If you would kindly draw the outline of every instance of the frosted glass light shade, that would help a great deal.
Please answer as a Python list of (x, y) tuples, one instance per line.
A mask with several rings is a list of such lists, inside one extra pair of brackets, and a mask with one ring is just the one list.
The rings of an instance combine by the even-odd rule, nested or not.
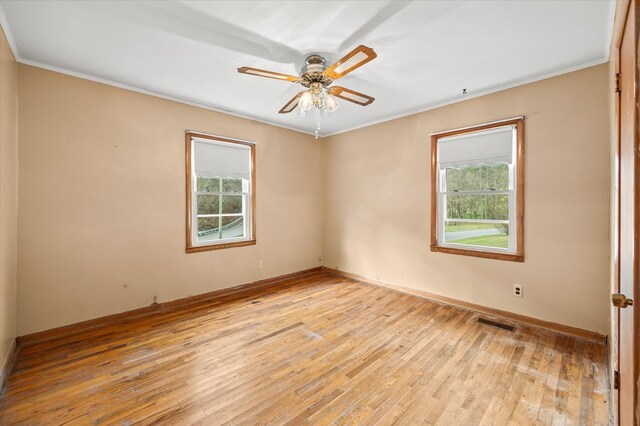
[(299, 106), (301, 110), (307, 111), (311, 109), (313, 105), (313, 96), (311, 92), (309, 91), (305, 91), (302, 95), (299, 101)]
[(324, 100), (325, 107), (328, 112), (332, 112), (338, 109), (339, 104), (335, 97), (331, 94), (326, 92)]

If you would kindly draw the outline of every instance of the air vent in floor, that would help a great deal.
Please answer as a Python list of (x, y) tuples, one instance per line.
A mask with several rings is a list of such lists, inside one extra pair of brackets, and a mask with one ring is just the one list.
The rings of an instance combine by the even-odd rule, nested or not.
[(504, 324), (486, 319), (484, 318), (478, 318), (478, 322), (495, 327), (510, 331), (514, 331), (515, 327), (510, 325)]

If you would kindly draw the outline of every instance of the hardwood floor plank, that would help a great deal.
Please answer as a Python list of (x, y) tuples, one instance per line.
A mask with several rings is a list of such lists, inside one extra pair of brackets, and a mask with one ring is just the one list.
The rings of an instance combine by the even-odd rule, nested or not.
[(0, 424), (77, 424), (180, 425), (299, 424), (336, 425), (377, 424), (474, 425), (607, 424), (606, 348), (597, 342), (581, 340), (544, 330), (518, 325), (513, 332), (478, 323), (478, 314), (327, 273), (318, 272), (242, 292), (225, 292), (218, 298), (208, 299), (99, 327), (88, 328), (20, 347), (0, 405)]

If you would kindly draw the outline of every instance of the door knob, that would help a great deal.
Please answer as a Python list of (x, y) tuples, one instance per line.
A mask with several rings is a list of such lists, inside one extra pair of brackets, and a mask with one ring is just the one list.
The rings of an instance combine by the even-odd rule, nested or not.
[(621, 308), (625, 308), (629, 306), (633, 306), (633, 299), (629, 299), (624, 295), (619, 293), (615, 293), (611, 295), (612, 303), (615, 307)]

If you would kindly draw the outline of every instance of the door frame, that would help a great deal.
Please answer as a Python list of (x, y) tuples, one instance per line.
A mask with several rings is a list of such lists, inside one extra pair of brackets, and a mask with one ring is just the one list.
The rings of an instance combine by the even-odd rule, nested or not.
[[(611, 244), (612, 272), (612, 293), (620, 293), (621, 264), (620, 260), (621, 250), (621, 185), (622, 181), (621, 160), (621, 148), (622, 138), (621, 117), (622, 109), (619, 78), (621, 69), (620, 53), (624, 34), (630, 13), (634, 13), (634, 20), (635, 28), (631, 31), (635, 38), (633, 43), (636, 56), (635, 84), (634, 85), (636, 105), (634, 133), (637, 140), (640, 136), (639, 127), (638, 100), (639, 76), (638, 63), (640, 56), (638, 50), (638, 27), (640, 23), (640, 0), (618, 0), (615, 14), (612, 50), (610, 60), (614, 61), (614, 79), (615, 89), (614, 103), (615, 111), (614, 128), (615, 146), (613, 162), (612, 185), (613, 200), (612, 204), (613, 240)], [(635, 394), (631, 408), (632, 412), (621, 413), (620, 390), (613, 388), (615, 375), (620, 367), (620, 309), (612, 306), (611, 317), (611, 331), (610, 366), (612, 374), (611, 389), (611, 404), (614, 423), (618, 424), (630, 418), (632, 424), (640, 423), (640, 406), (639, 402), (640, 386), (640, 368), (636, 365), (633, 390)], [(639, 185), (635, 185), (634, 189), (636, 206), (633, 219), (635, 232), (633, 245), (636, 249), (633, 270), (635, 274), (633, 289), (633, 294), (627, 296), (635, 299), (633, 326), (633, 335), (637, 339), (640, 331), (638, 315), (640, 301), (638, 285), (638, 275), (640, 271), (638, 267), (638, 228), (640, 224), (638, 213), (640, 209), (637, 205), (640, 195)], [(633, 179), (637, 180), (640, 163), (636, 157), (635, 175)], [(634, 344), (637, 352), (640, 342), (632, 343), (632, 357)]]

